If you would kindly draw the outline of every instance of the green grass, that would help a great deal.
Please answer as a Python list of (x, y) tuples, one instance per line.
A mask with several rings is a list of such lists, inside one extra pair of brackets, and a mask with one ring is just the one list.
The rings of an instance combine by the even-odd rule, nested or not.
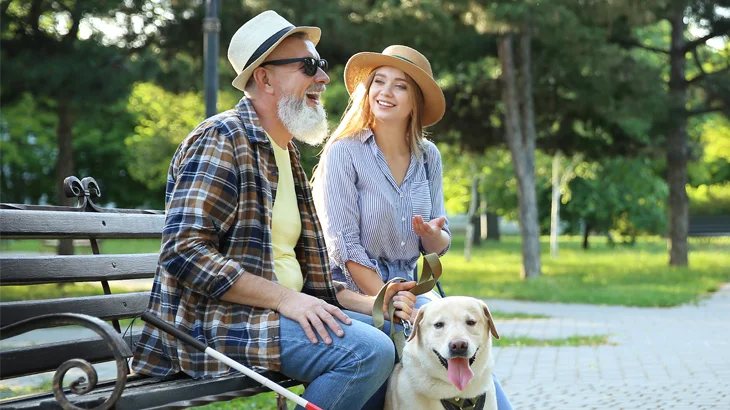
[[(154, 253), (159, 251), (160, 243), (160, 239), (139, 239), (135, 240), (113, 239), (98, 240), (99, 249), (102, 254), (123, 254), (146, 253)], [(38, 240), (24, 240), (0, 240), (0, 252), (28, 252), (55, 253), (55, 247), (50, 245), (46, 241)], [(88, 246), (75, 246), (75, 254), (91, 254), (91, 248)]]
[(512, 337), (504, 336), (499, 339), (493, 339), (494, 346), (499, 347), (571, 347), (586, 346), (615, 345), (608, 341), (608, 336), (604, 335), (576, 336), (578, 335), (565, 338), (547, 339), (540, 339), (523, 336)]
[[(276, 404), (275, 393), (270, 392), (261, 394), (251, 397), (238, 399), (226, 402), (221, 402), (199, 407), (194, 407), (194, 409), (203, 410), (270, 410), (276, 408)], [(304, 390), (303, 386), (296, 386), (288, 389), (296, 394), (301, 395)], [(288, 401), (288, 407), (293, 408), (294, 404), (290, 401)]]
[(669, 268), (666, 240), (653, 237), (640, 237), (634, 246), (609, 247), (603, 238), (592, 238), (591, 248), (585, 252), (581, 247), (581, 237), (560, 237), (559, 259), (552, 259), (549, 254), (548, 237), (541, 238), (543, 276), (529, 281), (520, 280), (522, 255), (519, 237), (503, 236), (500, 242), (482, 242), (481, 246), (473, 250), (471, 262), (465, 262), (463, 254), (463, 236), (454, 237), (452, 249), (442, 259), (443, 271), (442, 282), (446, 295), (465, 295), (483, 298), (499, 298), (551, 302), (578, 303), (656, 307), (668, 307), (696, 301), (711, 292), (716, 291), (721, 284), (730, 281), (730, 238), (690, 239), (689, 268)]
[(546, 319), (551, 317), (547, 315), (538, 314), (534, 314), (519, 312), (507, 312), (495, 311), (489, 310), (494, 320), (516, 320), (539, 319)]
[[(520, 237), (504, 236), (500, 242), (484, 242), (472, 251), (472, 259), (468, 264), (463, 258), (463, 235), (456, 235), (451, 251), (442, 260), (444, 271), (442, 281), (447, 295), (465, 295), (483, 298), (500, 298), (552, 302), (599, 304), (651, 307), (668, 307), (697, 301), (730, 280), (730, 238), (690, 239), (690, 268), (669, 268), (666, 240), (658, 237), (640, 237), (634, 246), (608, 246), (604, 238), (591, 238), (591, 249), (584, 251), (581, 247), (581, 237), (560, 236), (559, 259), (552, 259), (549, 254), (548, 237), (541, 237), (543, 276), (526, 282), (520, 279), (521, 259)], [(41, 285), (26, 287), (3, 287), (0, 291), (0, 300), (5, 301), (100, 294), (100, 287), (93, 285), (72, 285)], [(156, 252), (159, 247), (159, 240), (106, 240), (101, 243), (102, 253), (127, 253)], [(1, 241), (0, 250), (15, 251), (37, 251), (44, 246), (37, 240)], [(78, 247), (79, 253), (88, 252), (88, 248)]]

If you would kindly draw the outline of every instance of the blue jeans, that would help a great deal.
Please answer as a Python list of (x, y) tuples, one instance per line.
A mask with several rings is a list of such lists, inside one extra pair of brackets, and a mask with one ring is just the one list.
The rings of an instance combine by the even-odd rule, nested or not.
[[(388, 335), (372, 327), (372, 321), (369, 317), (348, 311), (344, 312), (353, 319), (352, 325), (342, 325), (344, 336), (340, 338), (327, 328), (333, 343), (329, 346), (320, 340), (317, 344), (311, 343), (298, 323), (282, 316), (280, 321), (281, 373), (309, 384), (304, 393), (303, 398), (324, 409), (339, 409), (348, 410), (361, 408), (366, 402), (387, 380), (393, 369), (395, 361), (395, 348)], [(360, 319), (370, 319), (370, 324)]]
[[(348, 409), (379, 410), (383, 408), (388, 379), (395, 362), (395, 349), (389, 337), (390, 322), (386, 321), (383, 332), (374, 329), (371, 316), (349, 311), (344, 312), (353, 320), (351, 325), (342, 325), (345, 335), (341, 339), (328, 329), (333, 342), (330, 346), (321, 341), (316, 345), (311, 343), (305, 335), (298, 322), (282, 317), (280, 323), (281, 357), (282, 361), (281, 374), (310, 384), (302, 397), (323, 409)], [(499, 410), (513, 410), (510, 403), (496, 378), (494, 378)]]

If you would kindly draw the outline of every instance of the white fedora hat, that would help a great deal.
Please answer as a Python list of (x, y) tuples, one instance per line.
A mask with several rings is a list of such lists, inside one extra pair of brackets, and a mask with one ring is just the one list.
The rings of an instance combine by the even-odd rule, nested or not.
[(318, 27), (296, 27), (271, 9), (256, 16), (240, 27), (232, 37), (228, 50), (228, 58), (238, 76), (232, 82), (233, 86), (243, 91), (254, 69), (258, 67), (273, 50), (287, 37), (295, 33), (301, 32), (305, 33), (310, 41), (317, 45), (320, 39), (321, 31)]

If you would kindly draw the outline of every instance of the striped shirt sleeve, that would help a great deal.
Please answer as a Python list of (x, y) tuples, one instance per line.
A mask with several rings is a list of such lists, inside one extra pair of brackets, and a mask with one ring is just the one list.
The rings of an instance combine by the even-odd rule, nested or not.
[[(431, 216), (431, 220), (435, 219), (442, 216), (446, 217), (443, 184), (443, 175), (441, 155), (437, 147), (432, 142), (426, 142), (426, 149), (427, 151), (426, 160), (428, 164), (427, 168), (431, 199), (432, 207)], [(452, 235), (450, 231), (447, 219), (443, 229), (449, 236), (449, 243), (439, 255), (444, 256), (451, 246), (452, 240)], [(419, 239), (419, 247), (422, 253), (425, 253), (420, 238)]]
[(368, 255), (361, 242), (360, 227), (360, 221), (361, 217), (358, 203), (357, 176), (351, 155), (345, 143), (334, 143), (323, 157), (324, 166), (319, 176), (322, 180), (318, 182), (319, 188), (317, 194), (324, 209), (320, 214), (325, 233), (325, 239), (329, 255), (334, 263), (341, 269), (346, 272), (346, 261), (352, 261), (377, 271), (376, 264)]

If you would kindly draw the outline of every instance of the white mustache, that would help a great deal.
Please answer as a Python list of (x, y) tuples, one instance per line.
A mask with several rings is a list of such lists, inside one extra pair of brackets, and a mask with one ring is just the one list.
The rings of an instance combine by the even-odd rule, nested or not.
[(325, 91), (326, 90), (326, 86), (323, 84), (316, 84), (307, 88), (306, 92), (319, 92), (321, 93)]

